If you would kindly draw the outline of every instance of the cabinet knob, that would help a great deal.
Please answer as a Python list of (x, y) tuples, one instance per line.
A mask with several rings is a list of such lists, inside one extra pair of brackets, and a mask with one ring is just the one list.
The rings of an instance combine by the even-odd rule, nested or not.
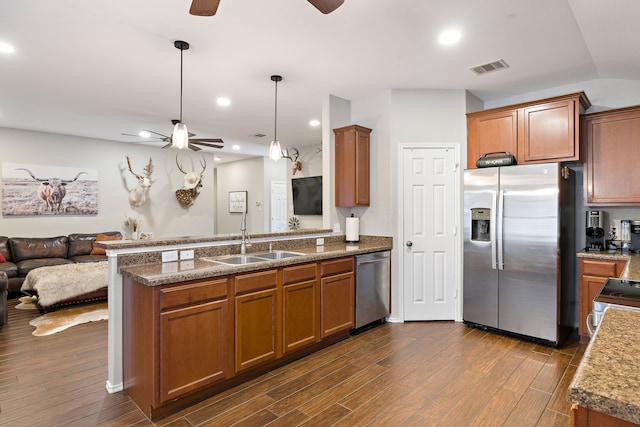
[(412, 241), (407, 241), (406, 244), (407, 247), (412, 247), (413, 244)]

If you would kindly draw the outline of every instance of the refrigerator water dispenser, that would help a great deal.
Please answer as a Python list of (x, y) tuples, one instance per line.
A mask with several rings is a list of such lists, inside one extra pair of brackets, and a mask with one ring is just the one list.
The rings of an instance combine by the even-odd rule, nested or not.
[(484, 208), (472, 208), (471, 211), (471, 240), (476, 241), (490, 241), (490, 214), (491, 210)]

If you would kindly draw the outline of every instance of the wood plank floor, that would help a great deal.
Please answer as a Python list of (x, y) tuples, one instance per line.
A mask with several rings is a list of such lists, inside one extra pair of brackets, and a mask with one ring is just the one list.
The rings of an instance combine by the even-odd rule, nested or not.
[(0, 426), (266, 426), (529, 426), (568, 426), (570, 409), (564, 395), (586, 346), (574, 340), (559, 350), (470, 328), (455, 322), (417, 322), (382, 325), (220, 394), (178, 413), (151, 423), (124, 393), (108, 394), (105, 388), (107, 373), (107, 321), (85, 324), (48, 337), (34, 337), (28, 322), (38, 312), (13, 309), (18, 300), (10, 300), (9, 325), (0, 329)]

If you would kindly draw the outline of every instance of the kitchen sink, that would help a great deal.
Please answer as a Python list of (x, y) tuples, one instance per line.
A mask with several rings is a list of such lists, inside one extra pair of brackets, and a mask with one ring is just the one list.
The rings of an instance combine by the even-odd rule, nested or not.
[(272, 251), (270, 252), (266, 252), (262, 253), (250, 254), (254, 257), (265, 258), (263, 259), (277, 260), (295, 257), (301, 256), (304, 254), (294, 252), (282, 251)]
[(243, 255), (233, 255), (229, 256), (210, 258), (203, 258), (204, 260), (212, 262), (216, 262), (229, 265), (238, 265), (255, 263), (260, 262), (265, 262), (265, 258), (258, 258), (253, 256)]

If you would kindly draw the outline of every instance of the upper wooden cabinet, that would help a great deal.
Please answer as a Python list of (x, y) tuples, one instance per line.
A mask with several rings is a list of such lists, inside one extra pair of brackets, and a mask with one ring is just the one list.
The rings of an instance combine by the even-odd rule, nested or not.
[(467, 168), (471, 169), (476, 168), (476, 161), (484, 154), (492, 152), (508, 151), (515, 156), (518, 164), (570, 161), (582, 161), (583, 154), (580, 146), (579, 127), (579, 117), (591, 104), (584, 93), (580, 92), (533, 102), (503, 107), (467, 114), (468, 132), (468, 145)]
[(587, 160), (585, 170), (585, 193), (586, 204), (593, 205), (625, 205), (629, 206), (640, 205), (640, 182), (637, 178), (637, 168), (640, 163), (640, 150), (637, 145), (640, 138), (640, 106), (593, 113), (583, 116), (581, 125), (583, 137), (586, 141), (587, 151)]
[(370, 134), (373, 130), (357, 125), (353, 125), (345, 127), (334, 129), (335, 137), (335, 201), (337, 207), (369, 206), (370, 202)]

